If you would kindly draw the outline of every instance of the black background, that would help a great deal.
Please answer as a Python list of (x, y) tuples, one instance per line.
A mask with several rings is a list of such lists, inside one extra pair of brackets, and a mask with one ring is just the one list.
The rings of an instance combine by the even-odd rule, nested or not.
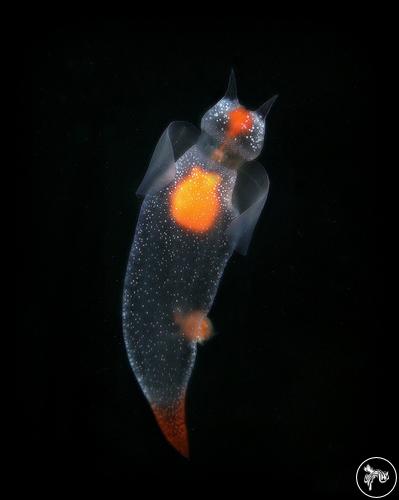
[[(18, 393), (23, 405), (23, 426), (28, 432), (24, 447), (39, 468), (67, 475), (134, 480), (149, 472), (153, 478), (185, 480), (214, 477), (234, 481), (224, 465), (242, 476), (263, 481), (266, 492), (271, 482), (327, 496), (357, 495), (354, 475), (359, 464), (369, 456), (379, 455), (394, 461), (391, 442), (393, 433), (392, 394), (388, 368), (389, 332), (383, 322), (382, 305), (384, 299), (378, 232), (382, 216), (375, 187), (376, 163), (376, 94), (373, 44), (359, 31), (331, 24), (316, 24), (309, 20), (289, 24), (280, 20), (247, 24), (239, 19), (225, 19), (222, 26), (208, 22), (206, 28), (180, 21), (150, 22), (145, 19), (105, 19), (38, 24), (26, 31), (17, 86), (22, 159), (18, 170), (17, 199), (22, 257), (17, 285), (19, 334)], [(188, 393), (188, 419), (192, 458), (188, 464), (164, 441), (129, 366), (121, 331), (121, 298), (124, 273), (140, 205), (135, 193), (159, 136), (171, 120), (186, 120), (198, 125), (202, 114), (224, 94), (231, 66), (236, 70), (240, 102), (254, 109), (276, 92), (280, 96), (269, 116), (268, 138), (260, 159), (269, 173), (272, 188), (247, 257), (233, 256), (227, 268), (210, 316), (219, 334), (200, 349)]]

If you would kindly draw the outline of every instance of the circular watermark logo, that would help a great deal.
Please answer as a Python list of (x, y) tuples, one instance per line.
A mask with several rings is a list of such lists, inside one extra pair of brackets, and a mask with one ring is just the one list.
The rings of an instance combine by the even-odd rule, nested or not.
[(390, 494), (394, 490), (397, 480), (397, 476), (396, 469), (390, 461), (381, 457), (371, 457), (361, 463), (356, 472), (356, 483), (360, 490), (367, 496), (371, 498), (382, 498)]

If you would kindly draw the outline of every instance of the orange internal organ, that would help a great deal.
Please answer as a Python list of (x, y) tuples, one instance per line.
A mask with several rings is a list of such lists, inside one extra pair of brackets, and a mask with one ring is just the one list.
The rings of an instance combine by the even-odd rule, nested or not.
[(170, 202), (170, 212), (172, 217), (177, 223), (185, 228), (198, 233), (206, 232), (213, 226), (218, 214), (220, 210), (220, 205), (217, 193), (217, 187), (221, 180), (220, 175), (205, 170), (198, 166), (194, 166), (191, 170), (189, 174), (182, 179), (171, 193)]
[(194, 341), (202, 343), (210, 338), (212, 334), (212, 324), (203, 311), (193, 311), (184, 315), (178, 312), (174, 312), (174, 318), (175, 322), (180, 328), (185, 338), (189, 341)]
[(253, 119), (251, 113), (243, 107), (241, 106), (236, 108), (229, 112), (229, 121), (227, 133), (227, 137), (233, 138), (239, 135), (248, 131), (252, 128), (253, 124)]

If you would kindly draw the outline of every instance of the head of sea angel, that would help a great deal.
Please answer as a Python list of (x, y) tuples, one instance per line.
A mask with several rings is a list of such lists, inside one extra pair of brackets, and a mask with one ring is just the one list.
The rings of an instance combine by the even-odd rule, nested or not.
[(265, 138), (266, 128), (266, 119), (267, 115), (278, 96), (273, 96), (255, 111), (249, 110), (240, 104), (237, 96), (235, 76), (232, 71), (227, 91), (223, 98), (205, 113), (201, 121), (201, 130), (213, 144), (212, 158), (223, 163), (239, 164), (247, 161), (251, 161), (258, 157), (262, 150)]

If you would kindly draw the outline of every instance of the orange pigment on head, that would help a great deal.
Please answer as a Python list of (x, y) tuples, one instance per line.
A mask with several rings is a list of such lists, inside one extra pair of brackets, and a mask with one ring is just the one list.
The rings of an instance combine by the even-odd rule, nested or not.
[(184, 337), (189, 341), (203, 342), (207, 340), (211, 337), (212, 333), (212, 326), (210, 320), (206, 316), (204, 312), (200, 311), (193, 311), (186, 314), (182, 314), (175, 311), (174, 316), (175, 323), (179, 326)]
[(228, 137), (233, 138), (248, 131), (252, 128), (253, 124), (253, 119), (250, 111), (247, 110), (241, 106), (236, 108), (229, 112), (229, 120), (227, 134)]
[(187, 458), (189, 458), (189, 451), (188, 436), (185, 418), (185, 395), (184, 393), (180, 399), (167, 405), (160, 405), (152, 404), (151, 407), (161, 430), (168, 442), (182, 455)]
[(217, 193), (217, 187), (221, 180), (220, 175), (205, 170), (198, 166), (196, 166), (191, 169), (190, 173), (181, 180), (172, 192), (170, 198), (170, 213), (173, 219), (181, 226), (192, 231), (200, 233), (208, 231), (214, 224), (220, 209), (220, 205)]

